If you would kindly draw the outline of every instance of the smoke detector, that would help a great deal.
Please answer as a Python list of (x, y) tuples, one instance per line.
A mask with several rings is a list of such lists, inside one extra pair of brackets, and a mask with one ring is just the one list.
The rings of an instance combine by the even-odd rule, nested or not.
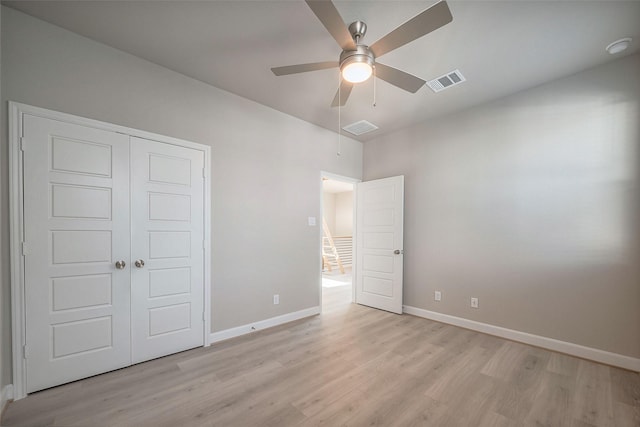
[(632, 40), (631, 38), (622, 38), (611, 43), (605, 48), (608, 53), (613, 55), (621, 52), (627, 49), (629, 46)]

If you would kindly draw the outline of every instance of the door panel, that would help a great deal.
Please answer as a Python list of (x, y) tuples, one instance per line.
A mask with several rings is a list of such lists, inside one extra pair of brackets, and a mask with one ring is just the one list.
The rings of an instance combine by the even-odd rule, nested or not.
[(52, 184), (51, 188), (52, 202), (52, 216), (56, 218), (73, 218), (100, 219), (107, 220), (111, 219), (111, 189), (107, 188), (84, 186), (74, 186), (59, 184)]
[(404, 176), (389, 178), (359, 183), (356, 185), (357, 193), (356, 209), (357, 213), (356, 248), (356, 299), (357, 303), (401, 314), (403, 293), (403, 222)]
[(134, 363), (202, 345), (204, 341), (203, 264), (203, 231), (204, 153), (200, 151), (131, 137), (132, 179), (132, 250), (132, 261), (137, 259), (144, 260), (144, 266), (132, 268), (132, 358)]
[(116, 133), (25, 115), (24, 120), (24, 238), (27, 249), (25, 260), (25, 293), (27, 360), (27, 393), (125, 366), (130, 365), (129, 267), (119, 271), (113, 266), (116, 260), (129, 260), (129, 169), (128, 137)]

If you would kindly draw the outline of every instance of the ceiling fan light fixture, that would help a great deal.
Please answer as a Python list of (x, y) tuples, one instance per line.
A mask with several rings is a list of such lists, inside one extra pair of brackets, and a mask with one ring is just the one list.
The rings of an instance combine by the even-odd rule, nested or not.
[(351, 83), (358, 83), (363, 82), (370, 78), (372, 74), (372, 66), (366, 62), (351, 62), (343, 66), (342, 71), (342, 77), (347, 81)]
[(340, 61), (340, 67), (342, 78), (351, 83), (358, 83), (363, 82), (369, 79), (373, 72), (374, 58), (373, 54), (369, 51), (368, 47), (363, 45), (358, 45), (355, 51), (344, 51), (341, 56)]

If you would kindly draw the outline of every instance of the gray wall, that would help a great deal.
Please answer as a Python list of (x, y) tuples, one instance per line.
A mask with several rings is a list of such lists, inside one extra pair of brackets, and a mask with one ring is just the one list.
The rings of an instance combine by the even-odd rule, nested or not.
[[(7, 311), (4, 304), (8, 297), (4, 291), (4, 272), (6, 268), (3, 261), (4, 257), (2, 248), (0, 246), (0, 415), (5, 405), (3, 387), (9, 383), (9, 362), (5, 360), (10, 354), (4, 347), (9, 347), (10, 337), (8, 336), (10, 328), (7, 320), (5, 320), (5, 314)], [(1, 67), (2, 59), (1, 51), (2, 29), (2, 7), (0, 7), (0, 83), (2, 79)], [(4, 173), (0, 173), (0, 201), (4, 194), (4, 183), (7, 178)], [(5, 155), (4, 150), (0, 149), (0, 165), (4, 165), (4, 159)], [(0, 209), (0, 226), (3, 224), (5, 213), (3, 209)], [(5, 123), (0, 120), (0, 135), (3, 135), (5, 130)], [(0, 101), (2, 98), (2, 91), (0, 86)], [(0, 242), (4, 236), (0, 231)]]
[(345, 192), (335, 193), (335, 236), (352, 236), (353, 232), (353, 203), (354, 205), (353, 191), (347, 191)]
[(336, 197), (335, 193), (323, 192), (323, 218), (326, 223), (330, 233), (335, 236), (336, 214)]
[[(635, 55), (493, 102), (364, 143), (364, 180), (405, 174), (405, 304), (634, 357), (640, 357), (640, 104), (640, 55)], [(480, 309), (469, 308), (469, 297), (480, 298)], [(437, 304), (433, 299), (434, 289), (443, 291), (443, 301)], [(463, 85), (450, 90), (465, 90)]]
[[(344, 137), (340, 158), (336, 156), (337, 134), (207, 85), (35, 19), (14, 10), (2, 7), (2, 124), (6, 125), (6, 101), (11, 100), (184, 139), (212, 146), (212, 258), (213, 282), (212, 325), (214, 332), (319, 305), (320, 229), (306, 225), (308, 216), (321, 217), (321, 170), (360, 179), (362, 171), (362, 144)], [(7, 133), (3, 132), (0, 154), (2, 158), (1, 218), (2, 282), (1, 293), (4, 306), (2, 324), (2, 384), (9, 383), (10, 365), (8, 297), (9, 293), (8, 260)], [(280, 305), (272, 305), (272, 296), (280, 293)]]

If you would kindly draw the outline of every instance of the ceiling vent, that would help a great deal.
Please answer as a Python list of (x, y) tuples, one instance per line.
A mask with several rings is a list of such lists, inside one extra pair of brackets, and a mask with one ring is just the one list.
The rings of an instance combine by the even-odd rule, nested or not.
[(436, 93), (454, 86), (466, 81), (466, 80), (459, 70), (455, 70), (437, 78), (427, 82), (427, 85)]
[(365, 120), (360, 121), (356, 122), (343, 127), (342, 129), (354, 135), (358, 136), (378, 129), (378, 127), (371, 123)]

